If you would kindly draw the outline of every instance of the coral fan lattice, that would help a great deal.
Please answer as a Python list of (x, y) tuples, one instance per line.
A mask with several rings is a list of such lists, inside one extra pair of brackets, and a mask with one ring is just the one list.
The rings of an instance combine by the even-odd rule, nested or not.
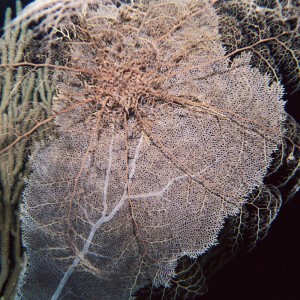
[(282, 89), (279, 83), (269, 84), (269, 78), (249, 66), (250, 55), (245, 53), (231, 62), (225, 57), (218, 33), (218, 18), (211, 6), (202, 1), (155, 1), (149, 4), (129, 5), (105, 5), (100, 1), (92, 6), (81, 7), (78, 0), (67, 4), (62, 15), (43, 16), (42, 25), (50, 31), (45, 48), (50, 52), (48, 59), (51, 63), (58, 55), (65, 64), (58, 76), (58, 90), (53, 102), (53, 110), (56, 115), (57, 137), (45, 145), (37, 146), (32, 156), (33, 172), (28, 181), (23, 221), (24, 238), (30, 261), (19, 295), (20, 299), (81, 299), (126, 299), (151, 280), (156, 285), (169, 285), (178, 258), (184, 255), (194, 257), (203, 253), (217, 242), (217, 237), (226, 216), (237, 214), (253, 189), (261, 187), (273, 153), (281, 141), (285, 116), (281, 99)]

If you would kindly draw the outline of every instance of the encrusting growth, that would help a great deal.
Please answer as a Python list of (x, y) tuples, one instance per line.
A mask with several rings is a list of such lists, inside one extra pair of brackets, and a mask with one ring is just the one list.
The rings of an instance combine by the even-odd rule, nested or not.
[[(23, 239), (29, 262), (19, 286), (18, 299), (131, 299), (139, 289), (151, 282), (155, 285), (169, 286), (179, 258), (183, 256), (198, 257), (214, 245), (227, 217), (238, 215), (253, 189), (264, 189), (263, 179), (271, 162), (271, 156), (282, 142), (286, 115), (282, 98), (282, 86), (277, 82), (270, 83), (270, 78), (249, 65), (251, 54), (244, 52), (233, 60), (225, 54), (218, 32), (218, 18), (209, 1), (177, 0), (148, 1), (121, 5), (106, 1), (35, 1), (14, 21), (13, 25), (39, 21), (42, 26), (32, 29), (35, 34), (43, 33), (47, 67), (56, 70), (57, 89), (52, 104), (53, 116), (43, 122), (54, 121), (55, 136), (46, 143), (35, 144), (31, 157), (32, 174), (29, 176), (24, 194), (23, 221)], [(280, 202), (271, 196), (269, 202), (270, 215), (265, 225), (269, 226), (277, 214)], [(45, 65), (32, 62), (31, 67), (45, 68)]]

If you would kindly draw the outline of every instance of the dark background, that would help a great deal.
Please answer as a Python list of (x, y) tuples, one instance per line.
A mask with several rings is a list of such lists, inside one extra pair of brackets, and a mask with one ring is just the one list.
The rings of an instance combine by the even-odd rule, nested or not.
[[(271, 299), (300, 300), (300, 198), (298, 193), (296, 196), (284, 204), (278, 216), (271, 227), (269, 233), (265, 239), (258, 243), (257, 247), (250, 252), (243, 251), (235, 257), (212, 278), (208, 283), (208, 293), (200, 299), (206, 300), (229, 299), (233, 300), (238, 299), (255, 299), (259, 300), (266, 299)], [(290, 95), (291, 91), (287, 86), (286, 91), (285, 99), (290, 99), (285, 109), (300, 123), (300, 90)], [(3, 17), (5, 12), (5, 8), (9, 6), (14, 9), (14, 0), (0, 0), (0, 27), (3, 26)], [(23, 6), (31, 1), (22, 0)]]

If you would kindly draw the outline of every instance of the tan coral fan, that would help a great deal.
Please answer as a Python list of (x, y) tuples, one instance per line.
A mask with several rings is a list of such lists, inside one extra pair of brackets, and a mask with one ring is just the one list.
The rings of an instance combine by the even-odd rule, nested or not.
[[(63, 44), (66, 50), (62, 52), (68, 70), (60, 72), (58, 90), (53, 107), (56, 113), (69, 107), (74, 108), (59, 115), (55, 121), (59, 137), (48, 145), (39, 147), (33, 155), (33, 173), (29, 179), (25, 194), (24, 230), (30, 261), (27, 278), (20, 290), (19, 299), (57, 299), (63, 295), (69, 300), (75, 295), (89, 299), (127, 299), (140, 287), (151, 281), (156, 285), (168, 285), (178, 258), (184, 255), (195, 256), (202, 254), (214, 244), (227, 216), (237, 214), (251, 191), (260, 186), (271, 160), (271, 155), (281, 141), (283, 133), (282, 122), (285, 116), (281, 99), (282, 89), (278, 83), (269, 84), (268, 78), (249, 66), (250, 55), (244, 53), (232, 62), (225, 58), (217, 31), (218, 19), (212, 8), (201, 1), (157, 1), (146, 5), (102, 6), (88, 7), (82, 18), (65, 17), (60, 28), (53, 28), (60, 41), (49, 39), (49, 45)], [(45, 283), (38, 279), (47, 276)]]

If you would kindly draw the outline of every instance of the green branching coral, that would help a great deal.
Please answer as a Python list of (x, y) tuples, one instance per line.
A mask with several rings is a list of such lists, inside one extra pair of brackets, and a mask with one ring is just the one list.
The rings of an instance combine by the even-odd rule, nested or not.
[[(49, 115), (55, 84), (55, 80), (49, 80), (50, 70), (46, 68), (36, 70), (27, 68), (24, 66), (14, 66), (23, 62), (27, 53), (31, 49), (32, 37), (31, 31), (25, 26), (17, 27), (6, 29), (3, 37), (0, 42), (0, 144), (1, 149), (6, 148), (20, 136), (36, 125), (35, 124)], [(27, 163), (28, 151), (29, 145), (35, 141), (43, 139), (44, 135), (42, 128), (28, 138), (21, 141), (14, 147), (1, 154), (0, 159), (0, 245), (1, 261), (0, 266), (1, 270), (0, 277), (0, 295), (5, 299), (10, 299), (14, 293), (19, 274), (23, 264), (23, 258), (21, 246), (19, 207), (21, 196), (24, 186), (24, 178), (28, 176), (30, 169)], [(6, 27), (11, 19), (11, 10), (7, 10), (6, 19)], [(17, 2), (18, 12), (21, 10), (20, 2)]]

